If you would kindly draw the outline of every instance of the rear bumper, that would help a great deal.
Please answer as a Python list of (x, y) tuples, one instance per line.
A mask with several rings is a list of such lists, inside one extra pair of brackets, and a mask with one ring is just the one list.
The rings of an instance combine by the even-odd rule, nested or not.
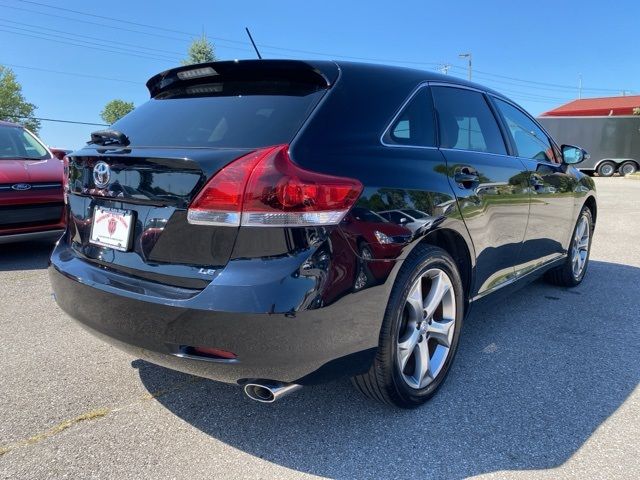
[(5, 234), (0, 230), (0, 244), (14, 243), (26, 241), (39, 240), (55, 240), (61, 237), (64, 231), (62, 228), (58, 228), (50, 230), (28, 232), (24, 233), (17, 233)]
[[(96, 335), (133, 355), (172, 369), (228, 383), (244, 383), (251, 379), (264, 379), (305, 384), (317, 383), (366, 371), (375, 355), (384, 311), (387, 288), (385, 284), (341, 296), (327, 307), (309, 301), (323, 286), (314, 279), (292, 274), (290, 268), (291, 258), (269, 260), (270, 265), (255, 266), (251, 285), (247, 285), (247, 265), (230, 263), (204, 290), (193, 290), (170, 287), (99, 268), (77, 257), (69, 247), (61, 241), (52, 254), (49, 274), (57, 303), (68, 314)], [(219, 360), (179, 356), (184, 346), (217, 348), (235, 353), (237, 360)], [(291, 308), (273, 311), (282, 301), (282, 295), (287, 295)], [(255, 268), (267, 273), (261, 277)], [(289, 272), (285, 277), (280, 276), (281, 271)]]

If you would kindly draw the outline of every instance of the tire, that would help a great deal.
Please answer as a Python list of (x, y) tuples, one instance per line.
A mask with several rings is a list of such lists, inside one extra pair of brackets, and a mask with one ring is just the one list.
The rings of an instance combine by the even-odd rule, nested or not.
[(596, 171), (600, 177), (610, 177), (615, 173), (616, 169), (616, 165), (614, 162), (606, 161), (599, 164)]
[[(354, 386), (367, 397), (386, 404), (403, 408), (414, 408), (421, 405), (434, 395), (444, 380), (455, 356), (464, 315), (464, 292), (459, 272), (453, 259), (442, 249), (428, 245), (418, 245), (405, 261), (399, 272), (391, 292), (380, 332), (378, 349), (374, 360), (368, 372), (351, 378)], [(431, 311), (426, 317), (420, 306)], [(440, 298), (440, 302), (426, 300)], [(426, 370), (420, 365), (430, 365)], [(427, 372), (423, 377), (421, 371)]]
[[(573, 231), (571, 239), (571, 244), (566, 261), (560, 266), (548, 271), (545, 277), (550, 283), (560, 286), (567, 287), (575, 287), (581, 283), (586, 273), (588, 265), (594, 227), (592, 214), (589, 208), (584, 206), (579, 216)], [(581, 234), (581, 238), (577, 239), (582, 222), (586, 222), (586, 225), (588, 237), (584, 246), (585, 250), (580, 246), (580, 242), (585, 240)], [(578, 248), (584, 252), (584, 259), (581, 267), (577, 272), (575, 267), (576, 251)]]
[(638, 170), (638, 165), (633, 161), (627, 161), (623, 163), (622, 163), (618, 169), (618, 172), (620, 176), (625, 176), (630, 175), (634, 173)]

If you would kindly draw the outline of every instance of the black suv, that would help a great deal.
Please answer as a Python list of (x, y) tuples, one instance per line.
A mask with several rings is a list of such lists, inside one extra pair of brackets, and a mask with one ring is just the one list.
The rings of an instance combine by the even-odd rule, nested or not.
[(571, 166), (587, 156), (579, 147), (557, 146), (535, 120), (506, 97), (478, 85), (424, 71), (347, 62), (258, 60), (199, 64), (161, 72), (146, 82), (152, 99), (113, 125), (111, 130), (95, 132), (89, 145), (70, 155), (67, 188), (68, 228), (51, 256), (50, 277), (59, 307), (94, 333), (134, 355), (177, 370), (243, 386), (249, 397), (267, 403), (301, 387), (348, 375), (359, 390), (377, 400), (406, 408), (422, 404), (441, 385), (453, 360), (464, 317), (475, 302), (544, 275), (556, 285), (577, 286), (585, 275), (597, 212), (593, 181)]

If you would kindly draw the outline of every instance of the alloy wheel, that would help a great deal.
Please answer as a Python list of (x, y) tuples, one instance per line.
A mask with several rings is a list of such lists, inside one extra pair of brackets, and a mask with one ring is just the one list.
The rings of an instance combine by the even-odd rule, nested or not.
[(426, 271), (414, 282), (406, 299), (402, 314), (397, 343), (397, 360), (399, 369), (406, 384), (414, 389), (421, 389), (432, 383), (445, 364), (452, 348), (456, 317), (456, 305), (455, 292), (450, 278), (442, 269), (434, 268)]
[(583, 215), (580, 218), (574, 235), (572, 253), (572, 269), (574, 278), (579, 279), (585, 268), (587, 261), (590, 236), (590, 232), (589, 221), (587, 217)]

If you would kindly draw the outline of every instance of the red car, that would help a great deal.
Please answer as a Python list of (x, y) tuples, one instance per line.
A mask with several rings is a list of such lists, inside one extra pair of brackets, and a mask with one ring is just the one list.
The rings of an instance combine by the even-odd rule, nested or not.
[(392, 259), (396, 258), (407, 244), (411, 241), (413, 234), (408, 228), (390, 222), (376, 213), (368, 209), (355, 206), (342, 222), (343, 230), (348, 241), (358, 256), (365, 261), (360, 263), (358, 267), (358, 275), (353, 289), (358, 290), (368, 286), (380, 283), (389, 273), (393, 265)]
[(65, 225), (63, 187), (64, 168), (63, 161), (54, 157), (49, 149), (30, 132), (21, 126), (0, 120), (0, 244), (40, 238), (58, 238), (62, 233)]

